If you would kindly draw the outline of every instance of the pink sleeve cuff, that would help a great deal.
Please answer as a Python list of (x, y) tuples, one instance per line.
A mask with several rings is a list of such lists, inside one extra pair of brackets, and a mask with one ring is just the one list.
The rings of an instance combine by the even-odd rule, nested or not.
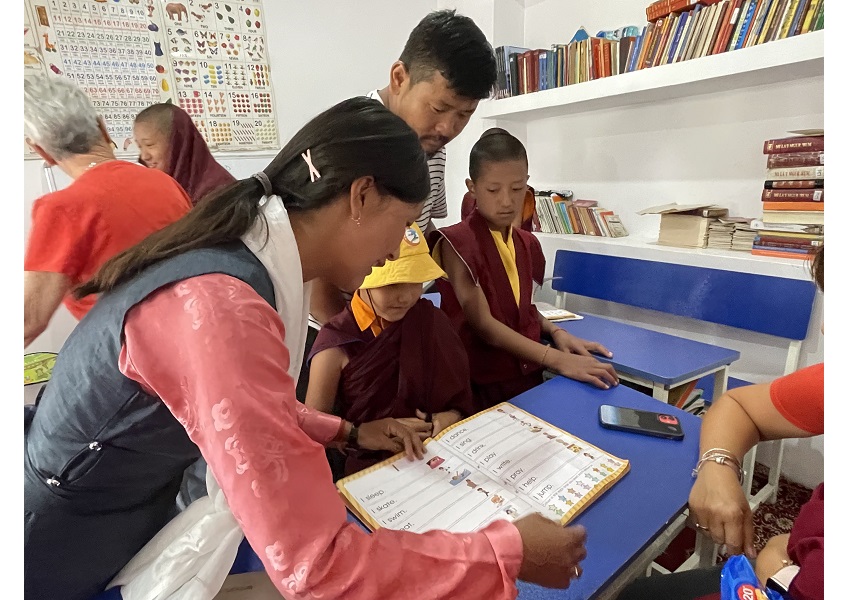
[(516, 526), (506, 520), (500, 520), (492, 523), (482, 530), (489, 540), (495, 552), (497, 559), (504, 567), (505, 577), (508, 581), (515, 582), (518, 577), (523, 558), (523, 552), (522, 539)]
[(335, 439), (340, 430), (343, 420), (339, 417), (314, 410), (297, 401), (296, 408), (300, 427), (310, 438), (319, 443), (326, 446)]

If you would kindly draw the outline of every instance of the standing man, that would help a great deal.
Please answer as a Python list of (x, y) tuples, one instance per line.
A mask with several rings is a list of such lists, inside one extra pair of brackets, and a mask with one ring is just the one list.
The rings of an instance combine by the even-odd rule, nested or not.
[[(481, 100), (489, 97), (497, 78), (495, 55), (484, 34), (469, 17), (457, 14), (454, 9), (430, 12), (412, 31), (398, 60), (391, 65), (387, 87), (371, 91), (367, 96), (380, 102), (405, 121), (418, 135), (423, 148), (429, 158), (431, 189), (420, 216), (416, 221), (426, 238), (435, 228), (431, 220), (447, 217), (446, 195), (444, 178), (446, 157), (445, 145), (452, 140), (463, 130)], [(318, 327), (345, 308), (346, 295), (326, 282), (314, 281), (311, 307), (311, 329), (308, 334), (307, 347), (311, 347)], [(308, 371), (306, 361), (299, 378), (298, 398), (303, 401), (306, 392)]]

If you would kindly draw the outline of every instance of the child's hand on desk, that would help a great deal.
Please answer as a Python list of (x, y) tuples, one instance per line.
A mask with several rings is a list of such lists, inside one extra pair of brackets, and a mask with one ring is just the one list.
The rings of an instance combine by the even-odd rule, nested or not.
[(546, 587), (563, 589), (568, 587), (572, 579), (580, 577), (582, 571), (578, 563), (586, 557), (586, 529), (581, 526), (564, 527), (536, 513), (521, 518), (514, 523), (522, 538), (523, 558), (519, 574), (519, 579)]
[(563, 329), (557, 328), (552, 335), (555, 346), (561, 351), (574, 354), (589, 356), (596, 354), (610, 358), (614, 355), (600, 343), (588, 341), (572, 335)]
[(618, 384), (619, 380), (612, 365), (604, 363), (589, 355), (585, 356), (561, 351), (550, 352), (544, 366), (563, 376), (576, 380), (590, 383), (600, 388), (607, 389)]

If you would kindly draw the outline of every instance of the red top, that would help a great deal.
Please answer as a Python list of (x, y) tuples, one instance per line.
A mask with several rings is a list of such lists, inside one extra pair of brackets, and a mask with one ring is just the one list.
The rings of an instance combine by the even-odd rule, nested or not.
[(797, 427), (813, 434), (819, 435), (824, 433), (824, 363), (807, 367), (776, 380), (771, 384), (770, 391), (772, 401), (777, 410), (791, 423)]
[[(72, 288), (89, 280), (108, 259), (183, 216), (192, 207), (189, 198), (177, 182), (164, 173), (122, 160), (115, 160), (99, 164), (85, 172), (66, 188), (46, 195), (35, 201), (32, 211), (32, 225), (24, 262), (25, 271), (61, 273), (70, 278)], [(76, 301), (69, 293), (63, 302), (76, 319), (81, 319), (96, 302), (94, 295)]]

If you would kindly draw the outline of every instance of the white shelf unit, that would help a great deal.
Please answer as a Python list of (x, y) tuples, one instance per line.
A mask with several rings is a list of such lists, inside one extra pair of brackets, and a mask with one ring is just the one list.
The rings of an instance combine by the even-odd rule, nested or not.
[(759, 274), (807, 281), (811, 280), (807, 261), (754, 255), (741, 251), (676, 247), (661, 245), (656, 241), (636, 236), (629, 236), (622, 238), (612, 238), (572, 234), (536, 233), (548, 262), (554, 260), (555, 252), (560, 249), (591, 253), (634, 258), (669, 263)]
[(501, 119), (523, 122), (602, 109), (620, 108), (632, 105), (734, 90), (824, 75), (824, 29), (781, 40), (673, 64), (660, 66), (590, 81), (483, 103), (480, 109), (481, 116), (486, 119)]

